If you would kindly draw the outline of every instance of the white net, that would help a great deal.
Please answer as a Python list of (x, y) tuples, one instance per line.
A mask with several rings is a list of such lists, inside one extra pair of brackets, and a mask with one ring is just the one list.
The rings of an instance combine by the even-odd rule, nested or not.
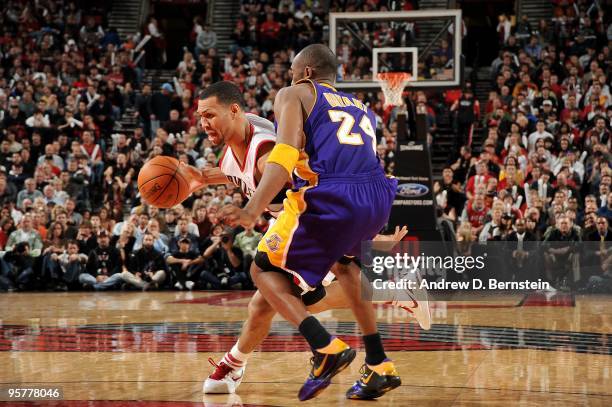
[(409, 73), (401, 72), (388, 72), (384, 73), (378, 73), (377, 78), (385, 97), (385, 101), (384, 103), (385, 107), (390, 105), (397, 106), (404, 104), (402, 97), (403, 91), (409, 81), (411, 81), (411, 76)]

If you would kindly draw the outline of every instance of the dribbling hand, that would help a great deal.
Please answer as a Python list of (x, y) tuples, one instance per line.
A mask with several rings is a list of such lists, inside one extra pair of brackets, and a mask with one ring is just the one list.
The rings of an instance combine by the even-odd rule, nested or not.
[(180, 170), (182, 174), (184, 174), (189, 181), (190, 194), (208, 185), (206, 177), (203, 172), (196, 168), (190, 165), (185, 164), (181, 162), (180, 164)]

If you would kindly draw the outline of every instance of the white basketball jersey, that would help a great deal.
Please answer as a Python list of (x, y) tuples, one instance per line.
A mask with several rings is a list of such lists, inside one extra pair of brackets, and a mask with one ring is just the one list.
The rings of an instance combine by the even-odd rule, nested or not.
[(255, 174), (257, 163), (257, 157), (259, 148), (264, 144), (276, 141), (276, 135), (273, 123), (268, 120), (247, 112), (246, 117), (250, 124), (251, 135), (251, 139), (247, 148), (247, 152), (243, 163), (239, 162), (231, 148), (227, 146), (225, 151), (219, 162), (219, 167), (232, 183), (239, 187), (245, 196), (251, 198), (256, 188)]

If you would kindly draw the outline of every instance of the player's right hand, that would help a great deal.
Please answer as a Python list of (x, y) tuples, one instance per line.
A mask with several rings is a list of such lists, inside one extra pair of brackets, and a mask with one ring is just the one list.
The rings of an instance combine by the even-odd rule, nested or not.
[(202, 188), (207, 186), (207, 182), (205, 174), (197, 168), (193, 166), (180, 162), (179, 165), (180, 165), (179, 170), (189, 181), (190, 194)]

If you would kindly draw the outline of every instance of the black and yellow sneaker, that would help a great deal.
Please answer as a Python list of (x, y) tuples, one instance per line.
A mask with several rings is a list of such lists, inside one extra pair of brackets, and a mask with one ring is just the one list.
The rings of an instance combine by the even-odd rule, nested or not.
[(330, 384), (332, 378), (346, 368), (353, 361), (356, 356), (356, 351), (338, 338), (334, 338), (330, 344), (325, 349), (325, 353), (316, 351), (311, 359), (312, 368), (309, 376), (300, 390), (298, 394), (299, 400), (304, 401), (310, 399), (316, 396)]
[(361, 377), (346, 393), (347, 398), (352, 399), (359, 399), (366, 400), (378, 398), (393, 389), (401, 385), (401, 380), (395, 367), (392, 361), (386, 359), (382, 364), (370, 367), (365, 363), (360, 370)]

